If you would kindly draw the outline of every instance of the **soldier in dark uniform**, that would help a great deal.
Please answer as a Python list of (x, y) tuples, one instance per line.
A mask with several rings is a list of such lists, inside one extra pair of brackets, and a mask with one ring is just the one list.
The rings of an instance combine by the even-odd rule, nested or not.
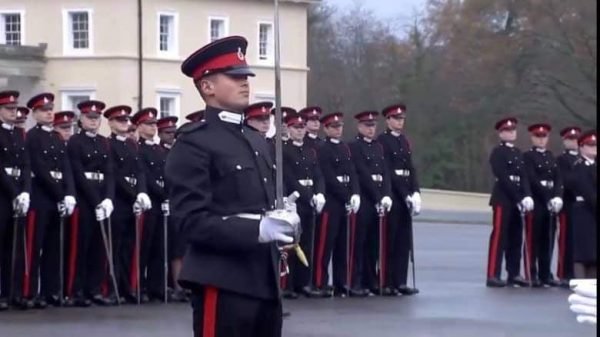
[(251, 105), (247, 107), (244, 111), (244, 123), (251, 128), (255, 130), (265, 137), (270, 128), (271, 109), (274, 105), (270, 102), (259, 102)]
[[(30, 99), (26, 105), (31, 109), (37, 125), (28, 131), (26, 144), (30, 155), (33, 178), (32, 183), (32, 207), (33, 211), (30, 215), (27, 231), (34, 234), (28, 244), (31, 259), (29, 277), (24, 283), (25, 293), (29, 297), (34, 296), (35, 307), (45, 308), (48, 303), (57, 306), (63, 305), (60, 300), (60, 278), (58, 270), (60, 263), (60, 249), (65, 240), (60, 235), (60, 225), (66, 226), (66, 219), (73, 213), (76, 203), (74, 181), (65, 141), (53, 129), (52, 124), (54, 120), (53, 103), (54, 95), (50, 93), (42, 93)], [(37, 293), (39, 274), (41, 283), (39, 297)]]
[(575, 278), (597, 278), (597, 228), (598, 224), (597, 211), (597, 188), (598, 188), (596, 159), (597, 153), (597, 137), (595, 129), (583, 133), (578, 140), (580, 158), (575, 162), (572, 175), (572, 185), (575, 196), (575, 202), (572, 209), (573, 213), (574, 253), (573, 252), (574, 270), (574, 274)]
[(386, 120), (387, 130), (376, 139), (382, 144), (391, 183), (393, 206), (386, 222), (385, 234), (386, 238), (386, 258), (384, 262), (385, 286), (382, 292), (384, 296), (411, 295), (418, 293), (418, 289), (413, 289), (407, 285), (409, 254), (414, 248), (412, 240), (412, 216), (420, 213), (421, 207), (421, 195), (416, 172), (412, 160), (412, 151), (409, 141), (403, 132), (406, 115), (406, 107), (403, 103), (385, 108), (382, 113)]
[(54, 118), (53, 126), (55, 131), (60, 135), (62, 139), (66, 142), (70, 139), (73, 134), (73, 121), (75, 117), (74, 112), (70, 111), (63, 111), (59, 112), (56, 112)]
[(310, 257), (309, 268), (303, 266), (295, 255), (290, 255), (289, 262), (290, 272), (286, 280), (288, 286), (283, 297), (292, 298), (297, 298), (297, 293), (301, 293), (308, 297), (322, 297), (322, 293), (315, 288), (310, 276), (314, 273), (315, 254), (314, 256), (316, 218), (321, 212), (325, 204), (325, 187), (322, 173), (319, 169), (316, 150), (310, 147), (304, 142), (306, 130), (305, 120), (300, 114), (286, 114), (285, 122), (291, 139), (283, 145), (283, 176), (285, 188), (284, 195), (290, 195), (297, 191), (299, 197), (296, 203), (299, 216), (303, 225), (303, 230), (300, 241), (300, 245), (304, 252)]
[(165, 117), (158, 120), (157, 123), (158, 136), (160, 140), (159, 145), (168, 153), (172, 147), (175, 141), (175, 135), (177, 128), (178, 117), (172, 116), (168, 116), (170, 117)]
[(562, 196), (563, 192), (563, 182), (556, 161), (551, 151), (547, 149), (548, 138), (552, 127), (544, 123), (532, 124), (528, 129), (531, 134), (531, 138), (533, 145), (531, 149), (523, 154), (525, 166), (530, 184), (534, 204), (538, 205), (533, 211), (528, 213), (526, 219), (526, 237), (530, 264), (531, 283), (533, 287), (548, 287), (558, 285), (551, 274), (551, 260), (556, 229), (557, 215), (562, 208), (563, 204)]
[(25, 125), (29, 114), (30, 112), (29, 108), (23, 106), (19, 106), (18, 108), (17, 106), (17, 118), (15, 121), (14, 125), (23, 129), (25, 129)]
[(187, 115), (186, 116), (185, 118), (190, 122), (194, 122), (204, 120), (204, 118), (205, 110), (200, 110), (196, 111)]
[(362, 206), (357, 215), (357, 223), (354, 232), (355, 241), (353, 258), (352, 290), (351, 295), (358, 296), (367, 296), (372, 289), (376, 294), (379, 287), (376, 268), (377, 263), (380, 259), (379, 252), (379, 213), (384, 212), (382, 215), (390, 212), (392, 206), (390, 178), (384, 156), (383, 147), (379, 141), (375, 139), (378, 111), (364, 111), (354, 116), (358, 123), (358, 134), (355, 139), (350, 145), (352, 155), (356, 168), (360, 185)]
[(275, 166), (263, 136), (244, 125), (242, 112), (248, 106), (249, 88), (247, 77), (253, 75), (245, 61), (247, 42), (244, 38), (235, 36), (217, 40), (193, 53), (182, 65), (183, 73), (192, 78), (206, 105), (205, 120), (182, 127), (167, 160), (166, 172), (170, 189), (169, 197), (174, 215), (181, 220), (188, 245), (180, 280), (181, 285), (192, 290), (192, 306), (194, 310), (194, 333), (196, 337), (244, 335), (250, 337), (262, 337), (281, 336), (282, 317), (279, 284), (279, 254), (275, 241), (289, 244), (293, 242), (300, 219), (296, 213), (288, 210), (271, 211), (275, 200)]
[(108, 278), (107, 258), (99, 222), (104, 222), (111, 217), (114, 207), (113, 202), (115, 191), (112, 162), (109, 149), (108, 139), (98, 134), (101, 123), (102, 112), (106, 106), (104, 102), (93, 100), (89, 100), (77, 104), (80, 112), (80, 131), (71, 138), (67, 147), (75, 181), (79, 204), (77, 209), (71, 220), (70, 237), (68, 244), (68, 263), (66, 283), (66, 293), (69, 299), (69, 304), (84, 307), (89, 306), (92, 302), (98, 305), (109, 305), (114, 302), (106, 296), (108, 292), (102, 293), (102, 287), (108, 287), (107, 276)]
[[(23, 235), (25, 235), (24, 218), (29, 210), (31, 185), (30, 160), (25, 147), (25, 130), (14, 126), (17, 119), (17, 101), (20, 93), (16, 91), (1, 91), (0, 96), (0, 312), (9, 308), (9, 301), (18, 308), (25, 309), (33, 307), (33, 303), (24, 300), (22, 289), (24, 273)], [(13, 257), (13, 248), (16, 253)], [(15, 263), (13, 271), (13, 262)]]
[(306, 120), (306, 128), (307, 130), (304, 142), (310, 147), (317, 149), (324, 141), (320, 138), (318, 134), (320, 129), (321, 124), (320, 119), (322, 115), (322, 108), (314, 106), (316, 107), (307, 107), (300, 110), (299, 112)]
[[(523, 231), (521, 213), (533, 211), (534, 205), (522, 153), (514, 144), (517, 137), (516, 127), (518, 122), (516, 118), (503, 118), (494, 125), (501, 141), (499, 145), (494, 148), (490, 156), (490, 163), (492, 172), (496, 179), (489, 204), (493, 209), (493, 229), (490, 237), (487, 276), (487, 287), (503, 287), (507, 285), (515, 287), (526, 286), (530, 284), (520, 276), (521, 249), (523, 237)], [(500, 278), (503, 254), (505, 258), (509, 281), (505, 282)]]
[[(111, 135), (109, 139), (111, 159), (112, 159), (115, 184), (114, 213), (112, 214), (114, 259), (118, 259), (116, 266), (120, 293), (128, 302), (137, 302), (136, 290), (139, 283), (137, 278), (136, 261), (136, 252), (140, 247), (136, 247), (136, 220), (134, 212), (140, 215), (139, 229), (141, 238), (144, 232), (143, 213), (153, 207), (149, 197), (146, 193), (147, 188), (143, 165), (138, 151), (137, 144), (127, 136), (129, 128), (131, 107), (122, 105), (109, 108), (104, 113), (104, 117), (108, 119), (111, 130)], [(141, 294), (140, 302), (148, 302), (147, 295)]]
[(361, 202), (359, 194), (359, 184), (349, 146), (341, 140), (343, 131), (343, 114), (338, 112), (326, 115), (321, 119), (327, 138), (324, 144), (317, 149), (320, 167), (325, 179), (326, 202), (322, 215), (317, 237), (315, 270), (314, 274), (316, 287), (326, 296), (332, 296), (332, 290), (327, 288), (329, 262), (332, 257), (333, 265), (333, 295), (344, 297), (350, 292), (348, 281), (350, 280), (349, 269), (346, 259), (349, 259), (347, 245), (352, 246), (352, 237), (348, 240), (348, 227), (355, 226), (355, 215), (359, 211)]
[(126, 135), (128, 139), (132, 140), (133, 142), (137, 143), (139, 139), (139, 137), (137, 133), (137, 126), (134, 124), (130, 124), (128, 128), (127, 133)]
[(131, 120), (137, 127), (139, 136), (138, 149), (145, 173), (147, 188), (151, 201), (155, 206), (144, 215), (144, 231), (142, 239), (141, 261), (142, 275), (147, 267), (147, 278), (142, 277), (142, 289), (146, 290), (150, 300), (163, 301), (165, 295), (164, 272), (165, 261), (164, 252), (166, 248), (164, 242), (164, 219), (169, 217), (170, 210), (167, 198), (167, 189), (165, 185), (164, 170), (167, 153), (154, 139), (158, 132), (156, 116), (158, 111), (154, 108), (144, 108), (136, 113)]
[(562, 288), (569, 288), (569, 282), (573, 277), (573, 248), (574, 244), (573, 239), (572, 207), (575, 201), (575, 196), (570, 181), (573, 167), (579, 156), (578, 145), (577, 141), (581, 133), (580, 127), (566, 127), (560, 131), (565, 151), (557, 157), (557, 162), (560, 174), (563, 178), (564, 190), (563, 197), (564, 205), (562, 210), (559, 215), (559, 221), (560, 227), (558, 241), (558, 256), (557, 275), (560, 280)]

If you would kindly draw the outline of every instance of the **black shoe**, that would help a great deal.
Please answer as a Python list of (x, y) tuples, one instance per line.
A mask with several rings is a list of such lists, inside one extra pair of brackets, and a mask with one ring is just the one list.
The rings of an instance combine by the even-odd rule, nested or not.
[(350, 288), (350, 297), (356, 297), (360, 298), (369, 296), (369, 291), (365, 289), (356, 288), (352, 288), (351, 290)]
[(351, 289), (350, 289), (346, 287), (335, 287), (333, 291), (333, 296), (336, 297), (344, 298), (349, 297)]
[(514, 287), (514, 288), (525, 287), (529, 287), (530, 285), (528, 281), (519, 276), (516, 277), (510, 278), (509, 278), (507, 282), (507, 286)]
[(133, 304), (137, 304), (137, 298), (135, 294), (130, 293), (126, 293), (124, 296), (125, 302), (128, 303)]
[(415, 288), (408, 287), (407, 285), (401, 285), (396, 288), (399, 294), (407, 296), (410, 296), (415, 295), (419, 293), (419, 289)]
[(11, 306), (17, 309), (22, 310), (28, 310), (34, 308), (34, 304), (33, 300), (29, 300), (25, 298), (16, 298), (11, 302)]
[(89, 300), (94, 304), (98, 306), (109, 306), (113, 305), (113, 303), (109, 298), (105, 297), (101, 294), (95, 294), (97, 295), (93, 295)]
[(319, 289), (319, 290), (322, 294), (322, 297), (325, 298), (333, 297), (334, 295), (334, 288), (330, 286), (328, 286), (323, 289)]
[(46, 296), (46, 301), (48, 304), (49, 305), (56, 307), (60, 307), (64, 306), (64, 299), (61, 300), (59, 295), (52, 295), (47, 297)]
[(541, 288), (543, 287), (543, 283), (540, 280), (536, 279), (531, 282), (531, 286), (534, 288)]
[(88, 299), (83, 296), (83, 294), (78, 294), (73, 297), (73, 302), (74, 306), (79, 307), (90, 307), (92, 304), (92, 302)]
[(47, 308), (48, 304), (44, 299), (39, 296), (38, 296), (33, 299), (34, 307), (38, 309), (43, 309)]
[(553, 278), (550, 278), (542, 281), (545, 286), (550, 287), (557, 287), (561, 286), (561, 282)]
[(0, 311), (4, 311), (9, 309), (8, 301), (4, 298), (3, 298), (1, 299), (0, 300)]
[(397, 289), (390, 287), (384, 287), (382, 292), (381, 293), (382, 296), (391, 297), (398, 296), (399, 293)]
[(149, 303), (150, 301), (150, 299), (148, 295), (144, 293), (141, 296), (141, 303), (144, 304)]
[(63, 307), (73, 307), (75, 306), (75, 302), (73, 298), (65, 297), (64, 301), (63, 302)]
[(506, 286), (507, 284), (503, 280), (496, 278), (489, 278), (488, 280), (487, 278), (486, 285), (487, 287), (496, 288), (501, 288)]
[(568, 279), (562, 279), (564, 280), (560, 280), (559, 285), (560, 288), (566, 289), (570, 290), (570, 286), (569, 281)]
[(169, 301), (172, 302), (176, 302), (185, 303), (189, 302), (189, 298), (186, 292), (182, 290), (174, 290), (170, 295)]
[(319, 298), (323, 297), (323, 292), (315, 288), (309, 287), (311, 286), (305, 286), (307, 287), (303, 287), (300, 292), (302, 294), (308, 298)]
[(285, 290), (282, 295), (283, 297), (283, 298), (287, 299), (294, 300), (299, 298), (299, 296), (296, 292), (289, 290)]

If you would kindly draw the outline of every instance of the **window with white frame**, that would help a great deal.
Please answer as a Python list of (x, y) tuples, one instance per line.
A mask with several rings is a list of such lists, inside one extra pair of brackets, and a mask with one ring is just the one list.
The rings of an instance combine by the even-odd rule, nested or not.
[(228, 35), (228, 18), (222, 17), (209, 17), (209, 34), (210, 34), (209, 38), (210, 42), (220, 39)]
[(176, 13), (158, 12), (158, 50), (159, 54), (171, 56), (176, 56), (178, 53), (178, 17)]
[(260, 22), (258, 26), (258, 54), (260, 62), (272, 62), (274, 58), (274, 43), (273, 28), (273, 24), (269, 22)]
[(157, 97), (157, 105), (159, 114), (159, 118), (162, 118), (170, 116), (179, 116), (180, 112), (180, 93), (176, 92), (158, 92)]
[(75, 9), (73, 10), (63, 10), (63, 27), (64, 53), (67, 54), (77, 54), (76, 55), (89, 54), (93, 51), (93, 38), (92, 9)]
[(19, 12), (2, 12), (0, 15), (0, 44), (13, 45), (23, 45), (23, 13)]
[(77, 105), (83, 101), (90, 100), (95, 98), (95, 91), (91, 90), (81, 89), (71, 89), (67, 90), (61, 90), (61, 110), (68, 110), (76, 112), (78, 115), (79, 111)]

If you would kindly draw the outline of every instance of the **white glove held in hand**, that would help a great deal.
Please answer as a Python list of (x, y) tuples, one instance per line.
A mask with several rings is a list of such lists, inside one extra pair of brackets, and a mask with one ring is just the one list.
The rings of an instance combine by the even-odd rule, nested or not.
[(356, 194), (351, 196), (349, 204), (352, 212), (356, 214), (359, 210), (360, 208), (361, 200), (359, 195)]
[(412, 205), (413, 215), (417, 215), (420, 214), (421, 210), (422, 202), (421, 197), (419, 192), (414, 192), (412, 196)]
[(95, 214), (97, 222), (98, 221), (102, 221), (108, 218), (106, 214), (106, 212), (104, 208), (103, 208), (100, 203), (95, 209)]
[(136, 203), (141, 207), (143, 211), (146, 211), (152, 208), (152, 205), (149, 196), (145, 193), (139, 193), (136, 198)]
[(528, 196), (524, 198), (523, 199), (519, 205), (521, 206), (522, 210), (526, 211), (524, 212), (529, 212), (533, 210), (534, 208), (534, 202), (532, 198)]
[(64, 205), (66, 209), (66, 215), (70, 216), (73, 212), (76, 205), (76, 199), (72, 196), (68, 195), (64, 197), (63, 202)]
[(57, 203), (57, 209), (60, 217), (65, 217), (67, 214), (67, 210), (66, 206), (63, 201)]
[(380, 204), (381, 206), (385, 212), (390, 212), (391, 208), (393, 203), (391, 198), (389, 196), (385, 196), (381, 199)]
[(113, 204), (111, 200), (107, 198), (108, 199), (104, 199), (99, 205), (99, 207), (102, 207), (105, 213), (107, 219), (108, 218), (111, 216), (111, 215), (114, 209), (114, 208)]
[(563, 206), (563, 202), (562, 198), (558, 197), (555, 197), (551, 199), (548, 204), (548, 209), (552, 212), (556, 214), (560, 212), (561, 211)]
[(280, 241), (287, 244), (290, 244), (294, 242), (294, 238), (299, 228), (300, 219), (297, 213), (291, 212), (284, 210), (276, 210), (267, 213), (261, 220), (259, 226), (259, 234), (258, 241), (261, 243), (266, 243), (276, 241)]
[(170, 216), (170, 209), (169, 200), (165, 200), (165, 201), (161, 203), (161, 209), (164, 215), (166, 216)]
[(585, 280), (572, 280), (570, 284), (575, 293), (569, 296), (568, 300), (570, 304), (570, 310), (577, 314), (577, 321), (580, 323), (584, 323), (597, 324), (597, 283), (595, 279)]
[(29, 193), (25, 192), (22, 192), (14, 199), (13, 204), (13, 209), (17, 216), (24, 216), (28, 211), (30, 204), (30, 198)]
[(326, 202), (326, 200), (323, 194), (320, 193), (312, 196), (311, 204), (314, 208), (317, 213), (321, 213), (323, 209)]

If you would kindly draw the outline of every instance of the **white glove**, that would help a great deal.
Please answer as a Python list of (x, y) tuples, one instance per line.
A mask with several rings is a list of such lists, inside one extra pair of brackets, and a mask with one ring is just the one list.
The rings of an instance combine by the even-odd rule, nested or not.
[(136, 215), (140, 215), (144, 210), (141, 204), (137, 201), (133, 203), (133, 213)]
[(288, 196), (283, 198), (284, 209), (290, 212), (297, 213), (297, 207), (296, 202), (299, 197), (300, 197), (300, 193), (296, 191), (295, 191)]
[(393, 203), (391, 198), (389, 196), (385, 196), (381, 199), (380, 204), (381, 206), (386, 213), (390, 211)]
[(25, 215), (28, 211), (30, 204), (30, 197), (29, 193), (25, 192), (22, 192), (14, 199), (13, 204), (13, 209), (17, 216), (21, 216)]
[(63, 202), (65, 206), (66, 210), (66, 215), (68, 216), (72, 215), (73, 212), (76, 205), (76, 199), (72, 196), (68, 195), (64, 197)]
[(408, 195), (405, 200), (405, 202), (408, 208), (411, 209), (413, 208), (413, 203), (412, 196), (410, 195)]
[(413, 215), (417, 215), (420, 214), (422, 203), (421, 197), (419, 192), (414, 192), (412, 196), (412, 205)]
[(168, 216), (170, 216), (170, 209), (169, 200), (165, 200), (165, 201), (161, 203), (161, 209), (163, 213), (163, 215)]
[(352, 212), (356, 214), (359, 210), (360, 208), (361, 200), (359, 195), (356, 194), (351, 196), (349, 204), (352, 211)]
[(300, 219), (297, 213), (291, 212), (284, 210), (276, 210), (267, 213), (261, 220), (259, 226), (259, 234), (258, 241), (261, 243), (266, 243), (276, 241), (280, 241), (287, 244), (293, 243), (299, 228)]
[(528, 196), (524, 198), (523, 199), (519, 204), (524, 211), (527, 212), (532, 211), (534, 208), (534, 202), (532, 198)]
[(114, 209), (114, 207), (112, 202), (110, 199), (106, 198), (100, 203), (99, 207), (102, 207), (106, 215), (106, 218), (109, 218), (111, 215)]
[(568, 300), (570, 304), (570, 310), (577, 314), (577, 321), (580, 323), (584, 323), (597, 324), (597, 283), (595, 279), (585, 279), (583, 280), (571, 280), (571, 287), (575, 293), (569, 296)]
[(139, 193), (136, 198), (136, 203), (138, 203), (140, 207), (141, 207), (143, 211), (146, 211), (152, 208), (151, 200), (150, 200), (149, 196), (145, 193)]
[(320, 214), (322, 211), (326, 202), (326, 200), (323, 194), (319, 193), (315, 195), (314, 194), (311, 200), (311, 204), (315, 210), (316, 212)]
[(57, 209), (60, 217), (65, 217), (67, 215), (67, 211), (66, 206), (63, 201), (57, 203)]
[(95, 208), (95, 212), (96, 220), (98, 221), (102, 221), (108, 218), (107, 213), (106, 215), (106, 211), (100, 204)]
[(560, 212), (563, 206), (563, 202), (562, 198), (558, 197), (553, 197), (548, 203), (548, 210), (556, 214)]

